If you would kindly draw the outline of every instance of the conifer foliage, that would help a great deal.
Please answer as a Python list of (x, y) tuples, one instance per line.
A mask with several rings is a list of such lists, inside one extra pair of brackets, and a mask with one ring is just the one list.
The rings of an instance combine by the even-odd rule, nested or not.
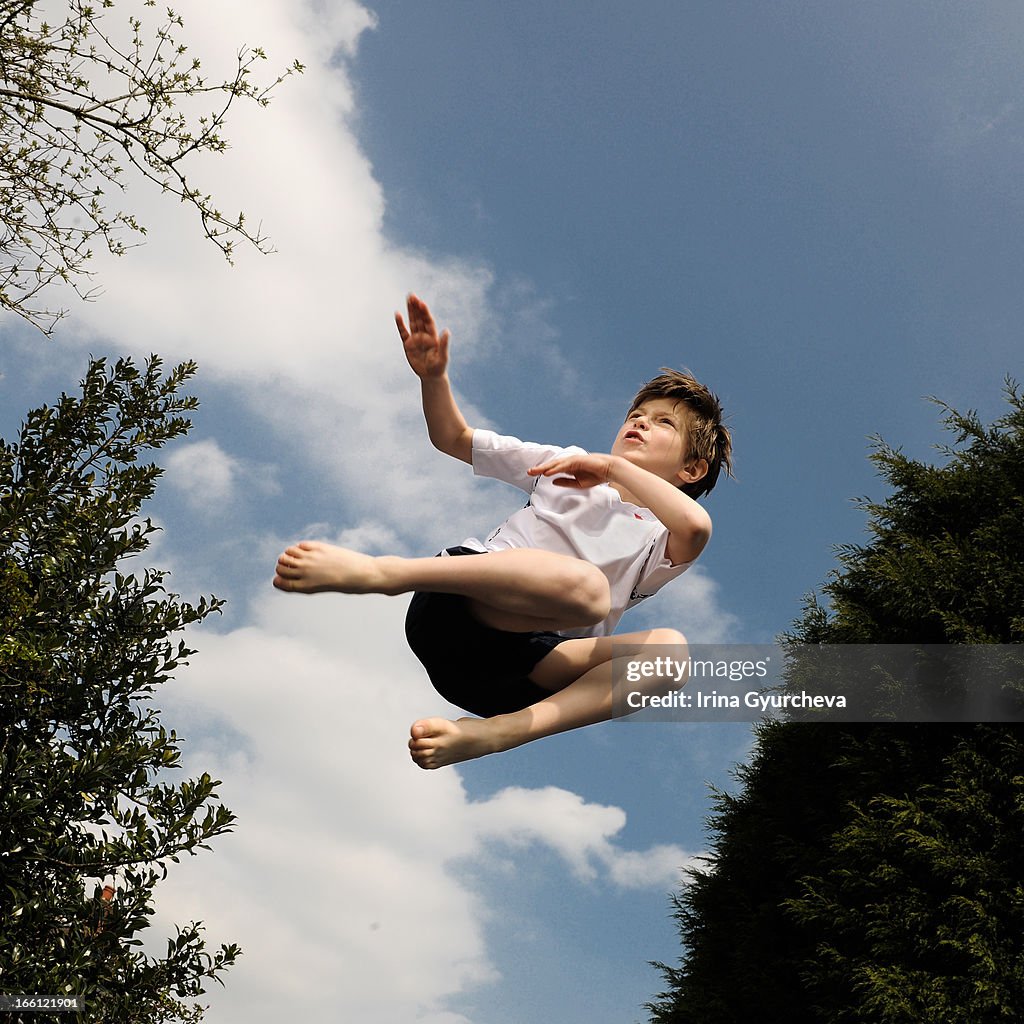
[(166, 589), (166, 573), (125, 564), (146, 549), (156, 528), (139, 510), (153, 492), (161, 470), (141, 457), (187, 432), (195, 399), (179, 393), (196, 368), (187, 362), (165, 374), (155, 356), (142, 369), (125, 359), (112, 366), (92, 360), (78, 396), (29, 412), (16, 443), (0, 442), (0, 932), (0, 993), (80, 996), (84, 1020), (110, 1022), (193, 1020), (202, 1012), (180, 1001), (201, 993), (239, 954), (233, 945), (208, 953), (198, 924), (180, 927), (160, 956), (140, 949), (140, 934), (154, 914), (154, 889), (171, 863), (231, 828), (234, 815), (215, 800), (218, 783), (205, 774), (189, 780), (176, 779), (181, 740), (164, 726), (154, 701), (159, 687), (192, 655), (180, 634), (219, 608), (217, 598), (188, 604)]
[[(1006, 1024), (1024, 1019), (1024, 727), (1011, 724), (832, 725), (789, 722), (759, 727), (752, 761), (738, 770), (739, 792), (716, 795), (709, 862), (673, 900), (685, 952), (678, 966), (660, 966), (667, 989), (649, 1008), (653, 1024), (737, 1024), (784, 1021), (790, 1024)], [(883, 502), (861, 502), (869, 517), (870, 542), (839, 549), (839, 568), (827, 583), (828, 611), (812, 597), (789, 639), (811, 643), (1024, 643), (1024, 401), (1017, 386), (1007, 381), (1008, 412), (990, 427), (944, 406), (944, 423), (954, 436), (939, 466), (916, 461), (879, 441), (872, 457), (893, 492)]]

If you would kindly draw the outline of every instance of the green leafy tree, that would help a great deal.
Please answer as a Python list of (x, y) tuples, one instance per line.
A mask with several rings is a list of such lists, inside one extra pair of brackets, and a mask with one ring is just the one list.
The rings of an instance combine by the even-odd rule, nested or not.
[[(969, 724), (850, 725), (785, 722), (759, 727), (754, 755), (738, 772), (739, 792), (716, 795), (710, 862), (674, 899), (674, 908), (685, 950), (678, 967), (661, 966), (667, 989), (649, 1008), (654, 1024), (745, 1024), (752, 1021), (885, 1024), (1006, 1024), (1024, 1019), (1024, 732), (1019, 725)], [(872, 540), (839, 549), (840, 567), (825, 587), (830, 610), (812, 598), (788, 639), (811, 644), (1016, 644), (1024, 641), (1024, 405), (1017, 386), (1007, 383), (1008, 412), (991, 426), (945, 407), (944, 422), (956, 437), (941, 465), (923, 464), (880, 442), (872, 457), (893, 492), (883, 503), (865, 502)]]
[(208, 953), (198, 923), (178, 928), (161, 957), (143, 951), (139, 936), (154, 914), (154, 889), (173, 861), (204, 848), (235, 819), (216, 799), (217, 782), (208, 776), (172, 782), (180, 757), (180, 739), (164, 727), (154, 700), (157, 690), (192, 654), (180, 634), (221, 607), (217, 598), (188, 604), (166, 589), (166, 573), (152, 569), (126, 570), (126, 561), (144, 552), (156, 527), (139, 510), (153, 493), (161, 469), (141, 461), (145, 453), (187, 433), (196, 400), (180, 392), (196, 368), (187, 362), (165, 374), (154, 356), (141, 368), (124, 359), (111, 368), (102, 360), (91, 361), (78, 397), (63, 395), (56, 405), (29, 412), (17, 442), (0, 444), (0, 992), (81, 996), (90, 1022), (196, 1020), (199, 1011), (182, 1001), (199, 995), (239, 954), (233, 944)]
[(248, 228), (243, 213), (227, 215), (186, 175), (201, 153), (221, 153), (227, 146), (224, 129), (228, 109), (239, 98), (265, 106), (275, 85), (302, 66), (296, 63), (273, 82), (258, 84), (252, 70), (266, 55), (258, 48), (239, 51), (232, 76), (217, 81), (206, 79), (200, 62), (181, 41), (182, 17), (168, 9), (160, 20), (147, 9), (156, 7), (155, 0), (133, 0), (120, 6), (132, 13), (110, 22), (115, 0), (72, 0), (47, 5), (35, 0), (0, 0), (0, 310), (9, 310), (48, 332), (58, 315), (35, 303), (54, 282), (69, 282), (81, 296), (89, 294), (88, 267), (95, 243), (122, 255), (131, 237), (144, 234), (145, 228), (117, 196), (134, 176), (178, 198), (198, 214), (203, 232), (229, 257), (238, 238), (263, 248), (265, 239)]

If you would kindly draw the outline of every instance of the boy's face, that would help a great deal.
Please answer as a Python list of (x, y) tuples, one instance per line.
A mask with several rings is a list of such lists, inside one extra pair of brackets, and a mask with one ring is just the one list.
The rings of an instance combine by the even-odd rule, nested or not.
[(688, 457), (689, 446), (687, 413), (685, 404), (672, 398), (651, 398), (640, 404), (629, 413), (611, 448), (611, 454), (622, 457), (677, 486), (698, 480), (708, 471), (705, 460), (691, 461)]

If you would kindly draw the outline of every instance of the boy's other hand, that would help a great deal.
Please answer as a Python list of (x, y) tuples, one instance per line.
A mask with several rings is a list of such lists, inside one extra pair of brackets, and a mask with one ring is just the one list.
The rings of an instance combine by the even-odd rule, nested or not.
[(395, 319), (409, 365), (416, 374), (423, 379), (444, 376), (448, 362), (448, 347), (450, 335), (447, 329), (439, 334), (434, 320), (426, 303), (411, 293), (407, 299), (408, 328), (400, 312), (395, 312)]
[(564, 456), (528, 470), (529, 476), (557, 477), (552, 481), (555, 485), (572, 488), (583, 489), (610, 482), (617, 457), (607, 454), (589, 453), (585, 454)]

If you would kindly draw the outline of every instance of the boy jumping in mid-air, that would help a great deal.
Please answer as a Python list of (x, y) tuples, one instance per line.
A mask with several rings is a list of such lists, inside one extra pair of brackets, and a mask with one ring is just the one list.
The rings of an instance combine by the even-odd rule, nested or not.
[(667, 371), (641, 388), (608, 454), (533, 444), (468, 426), (454, 399), (447, 375), (449, 331), (439, 332), (426, 304), (411, 294), (407, 304), (408, 324), (395, 314), (408, 363), (419, 378), (429, 438), (438, 450), (472, 465), (475, 473), (515, 483), (530, 495), (529, 502), (482, 542), (473, 538), (432, 558), (374, 557), (319, 542), (303, 541), (287, 549), (278, 560), (273, 586), (285, 591), (399, 594), (413, 592), (406, 623), (408, 641), (443, 697), (480, 718), (425, 718), (412, 724), (409, 747), (413, 760), (423, 768), (435, 768), (511, 748), (539, 738), (611, 718), (613, 658), (636, 654), (644, 645), (683, 645), (687, 640), (674, 629), (659, 629), (609, 636), (623, 612), (683, 572), (699, 555), (711, 536), (711, 519), (694, 498), (712, 489), (722, 468), (731, 469), (731, 440), (715, 396), (687, 374)]

